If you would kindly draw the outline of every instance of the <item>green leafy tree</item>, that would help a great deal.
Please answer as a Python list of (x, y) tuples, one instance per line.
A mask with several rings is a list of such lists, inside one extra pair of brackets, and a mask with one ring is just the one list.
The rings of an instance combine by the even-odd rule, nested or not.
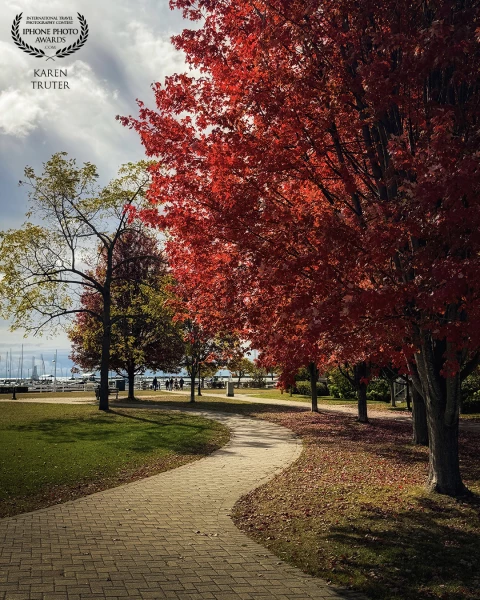
[(242, 378), (253, 373), (255, 367), (254, 363), (248, 358), (243, 356), (230, 361), (227, 365), (227, 367), (232, 374), (232, 376), (237, 377), (237, 383), (240, 384)]
[(476, 368), (462, 383), (462, 398), (461, 411), (463, 414), (474, 413), (480, 413), (480, 368)]
[(258, 366), (254, 364), (253, 368), (250, 373), (251, 379), (251, 383), (252, 387), (260, 388), (265, 387), (267, 374), (267, 370), (265, 368)]
[(329, 390), (332, 396), (337, 398), (352, 399), (356, 396), (355, 388), (347, 377), (337, 368), (333, 368), (326, 373), (326, 376)]
[[(138, 221), (129, 218), (127, 206), (142, 207), (150, 180), (146, 162), (124, 165), (116, 178), (102, 189), (97, 183), (98, 174), (95, 166), (87, 162), (80, 167), (64, 153), (57, 153), (44, 164), (43, 174), (37, 175), (31, 167), (25, 168), (25, 181), (20, 182), (28, 187), (30, 204), (27, 220), (21, 228), (0, 233), (0, 313), (3, 318), (12, 319), (12, 330), (23, 328), (27, 333), (40, 334), (47, 328), (53, 330), (65, 324), (65, 320), (80, 312), (89, 313), (101, 323), (100, 396), (99, 409), (108, 411), (108, 379), (112, 326), (112, 285), (123, 265), (114, 261), (115, 248), (122, 238), (140, 227)], [(81, 299), (85, 292), (100, 294), (101, 302), (98, 311), (82, 306)], [(127, 257), (125, 263), (134, 263), (139, 258)]]
[(198, 389), (198, 395), (201, 395), (200, 379), (211, 374), (215, 374), (217, 370), (236, 358), (241, 350), (241, 344), (236, 334), (212, 332), (193, 319), (186, 318), (183, 322), (183, 337), (185, 344), (185, 355), (183, 365), (189, 374), (191, 382), (190, 393), (190, 402), (195, 402), (195, 380), (199, 378)]

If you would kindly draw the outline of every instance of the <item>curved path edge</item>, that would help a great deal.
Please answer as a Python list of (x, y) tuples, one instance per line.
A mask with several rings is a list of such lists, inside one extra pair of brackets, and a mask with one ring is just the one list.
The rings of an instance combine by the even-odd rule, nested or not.
[(229, 516), (230, 510), (239, 497), (270, 479), (295, 461), (301, 453), (301, 441), (292, 431), (275, 424), (242, 416), (203, 410), (184, 411), (220, 421), (231, 430), (231, 438), (227, 445), (205, 458), (164, 473), (52, 507), (0, 520), (0, 600), (78, 600), (95, 599), (242, 600), (363, 599), (361, 594), (328, 586), (323, 580), (312, 577), (285, 563), (236, 528)]

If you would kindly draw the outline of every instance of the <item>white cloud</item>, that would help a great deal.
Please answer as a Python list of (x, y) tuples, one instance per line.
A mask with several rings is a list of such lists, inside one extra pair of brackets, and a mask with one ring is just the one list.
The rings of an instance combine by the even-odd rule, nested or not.
[[(102, 182), (114, 176), (120, 164), (142, 158), (144, 153), (137, 134), (121, 126), (114, 117), (138, 113), (135, 101), (137, 97), (152, 105), (153, 97), (150, 87), (153, 82), (163, 81), (165, 76), (185, 70), (183, 55), (175, 50), (169, 40), (171, 35), (180, 32), (185, 25), (178, 11), (173, 14), (168, 7), (168, 0), (49, 0), (4, 0), (0, 5), (0, 17), (4, 26), (0, 31), (0, 228), (21, 226), (26, 205), (25, 189), (16, 187), (25, 166), (30, 165), (40, 171), (41, 165), (55, 152), (65, 150), (80, 162), (88, 160), (97, 164)], [(89, 26), (89, 39), (79, 51), (67, 58), (48, 62), (28, 55), (15, 46), (9, 33), (14, 17), (21, 12), (25, 15), (84, 14)], [(67, 68), (70, 90), (34, 90), (32, 85), (33, 71), (40, 68)], [(0, 344), (22, 344), (22, 332), (9, 333), (6, 322), (0, 322)], [(59, 346), (69, 345), (62, 335), (58, 341)], [(30, 341), (45, 348), (46, 340)]]
[[(182, 22), (178, 14), (168, 11), (168, 1), (145, 0), (134, 3), (128, 0), (95, 2), (91, 0), (41, 1), (26, 0), (21, 3), (9, 0), (0, 9), (1, 22), (10, 23), (17, 14), (83, 14), (89, 25), (90, 34), (85, 46), (72, 56), (46, 65), (43, 60), (28, 56), (14, 45), (7, 27), (0, 34), (0, 86), (0, 134), (24, 140), (37, 131), (42, 137), (42, 161), (57, 150), (66, 149), (72, 154), (78, 153), (82, 158), (98, 162), (100, 170), (105, 169), (112, 175), (120, 163), (140, 158), (143, 154), (138, 137), (131, 134), (114, 119), (117, 114), (136, 114), (136, 97), (152, 102), (151, 84), (156, 81), (162, 81), (166, 75), (184, 70), (183, 55), (175, 50), (169, 40), (171, 34), (182, 30)], [(37, 90), (32, 87), (33, 69), (48, 68), (68, 69), (69, 90)], [(2, 146), (8, 148), (8, 142)]]
[[(180, 71), (184, 69), (183, 55), (174, 48), (167, 35), (158, 36), (154, 29), (137, 20), (129, 24), (126, 31), (122, 33), (122, 39), (127, 42), (124, 48), (129, 50), (124, 55), (126, 70), (130, 77), (138, 78), (140, 74), (142, 79), (151, 83), (163, 79), (167, 66), (170, 73)], [(138, 65), (142, 65), (139, 71)]]
[(41, 106), (42, 102), (33, 103), (18, 89), (10, 88), (0, 93), (0, 130), (6, 134), (20, 137), (24, 137), (36, 128), (45, 115), (45, 108)]

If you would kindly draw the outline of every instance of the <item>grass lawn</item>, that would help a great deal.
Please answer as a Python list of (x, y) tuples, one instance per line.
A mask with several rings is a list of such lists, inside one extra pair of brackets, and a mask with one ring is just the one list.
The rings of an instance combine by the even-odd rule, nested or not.
[[(288, 392), (281, 393), (281, 390), (277, 389), (253, 388), (234, 388), (234, 393), (240, 395), (251, 396), (261, 398), (274, 399), (289, 400), (310, 401), (310, 396), (296, 394), (291, 397)], [(207, 394), (213, 394), (222, 396), (226, 396), (226, 389), (211, 389), (207, 388), (203, 391)]]
[[(92, 390), (89, 391), (45, 392), (16, 393), (17, 400), (27, 399), (29, 400), (33, 399), (52, 398), (65, 399), (74, 398), (91, 399), (94, 403), (96, 400), (95, 392)], [(136, 390), (136, 394), (140, 396), (147, 395), (147, 396), (158, 395), (167, 395), (168, 393), (164, 390), (155, 392), (152, 390), (146, 390), (144, 391)], [(125, 391), (123, 392), (119, 392), (119, 398), (127, 398), (129, 392)], [(0, 395), (0, 401), (3, 399), (11, 399), (11, 394), (6, 395)], [(111, 395), (109, 399), (113, 399)]]
[[(92, 400), (95, 400), (95, 395), (94, 391), (76, 391), (62, 392), (56, 391), (58, 392), (40, 392), (16, 393), (17, 400), (25, 399), (40, 398), (69, 398), (73, 397), (92, 398)], [(0, 397), (0, 401), (3, 400), (11, 399), (11, 394), (2, 394)]]
[(225, 444), (229, 438), (228, 429), (219, 423), (196, 416), (160, 411), (114, 409), (109, 413), (100, 412), (96, 406), (23, 403), (6, 403), (1, 403), (0, 432), (0, 518), (65, 501), (170, 469), (205, 456)]

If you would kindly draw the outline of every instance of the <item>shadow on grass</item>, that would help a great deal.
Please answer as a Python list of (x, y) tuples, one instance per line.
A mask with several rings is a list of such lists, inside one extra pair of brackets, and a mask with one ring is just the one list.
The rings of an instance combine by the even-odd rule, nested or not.
[[(155, 400), (139, 399), (138, 404), (151, 408), (158, 406), (165, 408), (177, 408), (196, 411), (211, 410), (229, 413), (241, 414), (247, 416), (255, 416), (256, 414), (273, 413), (302, 413), (309, 412), (309, 408), (301, 406), (295, 407), (265, 404), (256, 404), (251, 402), (237, 401), (226, 401), (220, 400), (216, 401), (211, 398), (207, 400), (198, 399), (194, 402), (176, 400)], [(127, 402), (122, 399), (117, 405), (128, 404), (134, 405), (134, 403)]]
[(412, 600), (432, 598), (444, 598), (450, 600), (476, 599), (480, 597), (480, 534), (471, 530), (467, 521), (480, 509), (480, 498), (476, 496), (456, 508), (444, 500), (431, 497), (417, 499), (418, 508), (408, 511), (368, 510), (358, 518), (353, 518), (348, 525), (332, 527), (327, 537), (330, 543), (342, 546), (340, 556), (336, 567), (338, 571), (360, 570), (365, 577), (361, 589), (374, 598)]
[[(138, 453), (149, 453), (156, 449), (162, 448), (178, 453), (194, 453), (202, 451), (204, 442), (202, 434), (207, 432), (212, 426), (208, 423), (202, 423), (188, 418), (165, 414), (149, 415), (150, 418), (118, 411), (111, 411), (107, 414), (99, 414), (93, 417), (51, 418), (20, 425), (12, 425), (4, 429), (7, 431), (28, 432), (40, 434), (44, 441), (55, 444), (68, 444), (74, 442), (98, 442), (119, 446)], [(134, 421), (138, 423), (138, 427), (131, 423), (127, 421)]]

